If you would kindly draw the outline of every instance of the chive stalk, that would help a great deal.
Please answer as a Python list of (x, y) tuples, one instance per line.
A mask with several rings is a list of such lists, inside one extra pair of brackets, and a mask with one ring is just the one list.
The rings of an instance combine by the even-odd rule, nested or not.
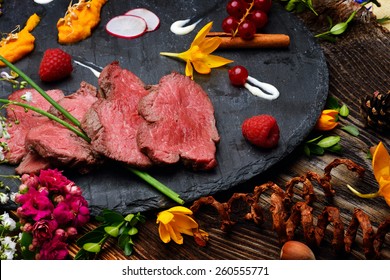
[(73, 132), (78, 136), (82, 138), (88, 142), (90, 142), (90, 138), (83, 132), (73, 126), (67, 122), (63, 120), (48, 112), (33, 106), (24, 103), (13, 101), (6, 99), (0, 99), (0, 103), (3, 103), (9, 105), (14, 105), (19, 106), (38, 113), (49, 118), (49, 119), (53, 120), (62, 125)]

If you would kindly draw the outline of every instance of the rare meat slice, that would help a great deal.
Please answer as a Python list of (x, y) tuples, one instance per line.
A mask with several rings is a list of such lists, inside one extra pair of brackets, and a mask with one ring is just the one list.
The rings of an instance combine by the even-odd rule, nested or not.
[[(59, 106), (60, 105), (74, 117), (78, 120), (81, 121), (84, 117), (86, 113), (90, 108), (98, 99), (98, 92), (96, 87), (84, 81), (80, 83), (80, 88), (74, 93), (70, 95), (66, 96), (58, 101)], [(53, 114), (58, 116), (64, 119), (61, 115), (58, 110), (53, 107), (51, 107), (48, 111)]]
[[(26, 138), (26, 145), (32, 152), (37, 154), (42, 158), (50, 163), (51, 167), (64, 167), (78, 170), (81, 173), (87, 173), (95, 166), (101, 163), (101, 160), (98, 154), (94, 151), (89, 143), (63, 126), (54, 122), (50, 122), (46, 124), (38, 127), (31, 128)], [(19, 167), (18, 172), (25, 173), (21, 166), (24, 165), (24, 159), (22, 163)]]
[(15, 168), (15, 172), (20, 175), (25, 174), (38, 174), (41, 170), (50, 168), (52, 166), (50, 162), (46, 159), (41, 157), (40, 155), (33, 151), (29, 151), (23, 158), (23, 159), (19, 165), (19, 166)]
[(138, 131), (137, 141), (140, 148), (154, 162), (160, 164), (173, 164), (180, 161), (196, 170), (209, 170), (216, 166), (217, 162), (215, 157), (216, 151), (216, 144), (220, 139), (215, 122), (213, 106), (208, 96), (199, 85), (187, 77), (177, 73), (173, 73), (162, 78), (157, 86), (154, 86), (149, 95), (141, 99), (138, 108), (140, 113), (146, 121), (141, 124)]
[(144, 84), (138, 77), (128, 70), (121, 68), (117, 62), (113, 62), (104, 68), (100, 76), (98, 81), (101, 93), (105, 97), (96, 102), (87, 113), (82, 122), (82, 126), (84, 130), (91, 139), (91, 144), (96, 151), (111, 159), (125, 163), (135, 167), (144, 168), (149, 167), (151, 163), (150, 159), (139, 150), (136, 139), (138, 127), (144, 121), (139, 115), (137, 111), (138, 103), (140, 99), (148, 94)]
[[(31, 128), (26, 136), (25, 145), (29, 152), (15, 171), (21, 174), (26, 172), (31, 173), (38, 166), (43, 166), (48, 163), (53, 167), (63, 167), (76, 169), (81, 173), (85, 173), (95, 166), (101, 163), (101, 156), (94, 151), (89, 143), (65, 127), (53, 121), (48, 121), (47, 123), (37, 126)], [(76, 119), (81, 120), (90, 108), (97, 100), (97, 88), (85, 82), (82, 82), (79, 89), (74, 93), (62, 98), (58, 102), (61, 106), (73, 115)], [(55, 108), (50, 108), (48, 111), (61, 117), (61, 115)]]
[[(31, 110), (26, 111), (23, 107), (14, 105), (9, 105), (6, 110), (7, 118), (5, 126), (8, 136), (1, 139), (8, 147), (5, 151), (5, 159), (11, 164), (18, 164), (27, 153), (28, 152), (25, 147), (25, 139), (27, 134), (31, 127), (39, 126), (49, 121), (47, 118)], [(47, 101), (34, 89), (22, 89), (14, 92), (9, 96), (9, 100), (25, 103), (40, 109), (47, 111), (52, 105)], [(65, 96), (61, 90), (48, 90), (46, 93), (56, 101), (57, 101)], [(21, 98), (25, 96), (27, 100)]]

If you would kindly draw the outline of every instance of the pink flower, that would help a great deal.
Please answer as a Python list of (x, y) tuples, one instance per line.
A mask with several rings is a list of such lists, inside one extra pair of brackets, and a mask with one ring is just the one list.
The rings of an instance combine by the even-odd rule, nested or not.
[(60, 240), (65, 242), (68, 237), (68, 233), (63, 229), (62, 228), (58, 228), (55, 232), (55, 237), (59, 239)]
[(81, 196), (73, 196), (68, 194), (64, 201), (60, 202), (54, 210), (53, 215), (60, 225), (65, 225), (70, 222), (72, 226), (76, 227), (80, 227), (89, 222), (90, 214), (87, 201)]
[(21, 180), (23, 184), (33, 188), (37, 189), (37, 188), (39, 184), (38, 177), (35, 175), (22, 174)]
[(69, 180), (64, 176), (63, 177), (62, 172), (61, 172), (56, 169), (52, 170), (53, 169), (50, 169), (46, 170), (41, 170), (40, 174), (39, 175), (39, 182), (42, 187), (46, 187), (51, 191), (58, 192), (62, 192), (65, 186), (66, 186), (71, 183), (73, 184), (73, 182)]
[(28, 193), (18, 196), (16, 202), (22, 205), (17, 209), (17, 213), (20, 217), (25, 218), (31, 218), (35, 221), (42, 219), (50, 218), (52, 211), (54, 207), (48, 196), (47, 192), (40, 192), (33, 188), (29, 188)]
[(53, 238), (55, 230), (58, 228), (58, 223), (54, 220), (43, 220), (45, 219), (38, 221), (33, 225), (33, 227), (32, 231), (33, 237), (37, 239), (39, 243), (41, 243), (45, 241)]
[(65, 260), (68, 255), (68, 253), (67, 244), (59, 239), (60, 238), (53, 238), (53, 239), (44, 243), (41, 248), (39, 254), (37, 254), (36, 258), (42, 260)]
[(58, 222), (59, 225), (65, 225), (72, 221), (72, 220), (74, 216), (67, 202), (63, 201), (61, 201), (53, 211), (53, 215), (54, 219)]

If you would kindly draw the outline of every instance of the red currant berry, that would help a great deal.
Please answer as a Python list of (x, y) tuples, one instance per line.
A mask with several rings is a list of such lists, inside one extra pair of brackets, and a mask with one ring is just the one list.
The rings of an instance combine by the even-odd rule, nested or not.
[(222, 23), (222, 28), (224, 32), (228, 33), (232, 33), (236, 30), (238, 26), (238, 22), (236, 18), (232, 16), (229, 16), (225, 18)]
[(268, 17), (267, 13), (261, 10), (254, 10), (250, 15), (249, 19), (254, 23), (257, 29), (261, 29), (261, 28), (265, 27), (268, 22)]
[(270, 11), (272, 4), (272, 0), (254, 0), (254, 3), (253, 8), (256, 9), (261, 10), (267, 13)]
[(245, 14), (246, 10), (246, 3), (241, 0), (230, 0), (227, 5), (226, 8), (227, 13), (232, 16), (238, 19), (239, 19)]
[(235, 86), (244, 86), (248, 77), (248, 72), (246, 68), (242, 66), (235, 66), (228, 71), (231, 84)]
[(246, 20), (240, 24), (238, 28), (238, 35), (244, 40), (249, 40), (253, 39), (255, 34), (256, 34), (256, 27), (255, 25), (252, 21)]

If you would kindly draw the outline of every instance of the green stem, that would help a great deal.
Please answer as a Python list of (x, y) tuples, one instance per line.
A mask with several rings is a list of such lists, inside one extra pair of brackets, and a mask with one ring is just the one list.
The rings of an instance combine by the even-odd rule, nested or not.
[(353, 193), (358, 196), (362, 198), (375, 198), (379, 196), (380, 195), (379, 192), (366, 194), (363, 194), (359, 192), (349, 185), (347, 184), (348, 189)]
[(45, 98), (50, 104), (60, 112), (68, 119), (74, 124), (78, 127), (80, 127), (80, 122), (73, 116), (64, 108), (61, 106), (53, 99), (41, 88), (30, 78), (23, 72), (18, 68), (11, 63), (2, 56), (0, 54), (0, 61), (1, 61), (12, 70), (19, 74), (20, 77), (22, 78), (27, 82)]
[(90, 142), (90, 140), (88, 136), (84, 133), (67, 122), (53, 115), (48, 112), (27, 104), (14, 101), (11, 101), (7, 99), (0, 99), (0, 102), (6, 104), (20, 106), (27, 109), (34, 111), (44, 116), (48, 117), (48, 118), (57, 122), (73, 132), (77, 135), (82, 138), (88, 142)]
[(128, 166), (127, 165), (127, 169), (131, 171), (134, 174), (148, 183), (156, 189), (179, 204), (182, 205), (184, 204), (184, 201), (180, 198), (178, 194), (147, 173), (133, 168)]

